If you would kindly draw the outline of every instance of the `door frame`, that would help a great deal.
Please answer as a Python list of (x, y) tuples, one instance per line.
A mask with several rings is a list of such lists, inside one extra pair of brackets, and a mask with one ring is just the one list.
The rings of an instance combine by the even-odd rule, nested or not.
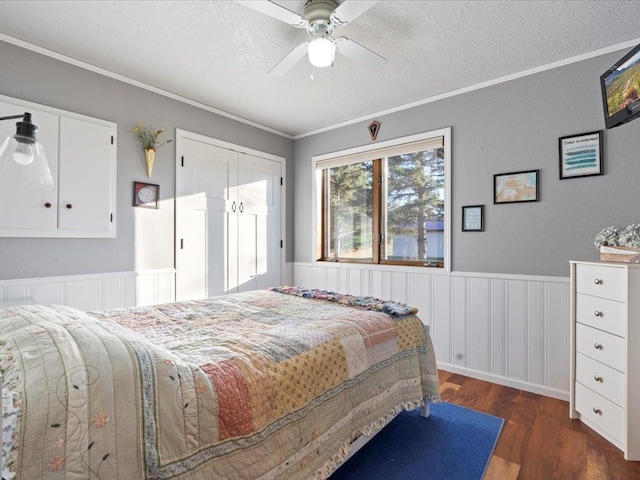
[[(178, 189), (180, 177), (183, 153), (183, 140), (191, 140), (206, 143), (222, 148), (259, 157), (280, 163), (282, 183), (280, 201), (280, 231), (282, 245), (280, 249), (280, 285), (285, 271), (286, 247), (286, 187), (287, 183), (286, 174), (286, 158), (264, 152), (185, 130), (176, 128), (175, 132), (176, 146), (174, 197), (174, 210), (175, 214), (174, 223), (174, 268), (177, 275), (177, 252), (179, 241), (179, 233), (177, 228), (179, 211), (177, 201), (179, 193)], [(177, 281), (174, 293), (177, 299)]]

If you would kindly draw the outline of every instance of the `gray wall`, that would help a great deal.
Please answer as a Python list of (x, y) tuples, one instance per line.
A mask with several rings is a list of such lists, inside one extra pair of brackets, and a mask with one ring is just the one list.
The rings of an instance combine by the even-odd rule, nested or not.
[[(559, 180), (558, 137), (605, 129), (598, 77), (627, 51), (621, 51), (478, 90), (381, 117), (381, 128), (377, 142), (449, 126), (452, 128), (452, 269), (456, 271), (563, 276), (569, 275), (568, 260), (598, 260), (598, 253), (592, 243), (596, 235), (603, 227), (612, 225), (623, 226), (640, 222), (640, 119), (604, 132), (604, 176)], [(294, 153), (296, 161), (295, 261), (312, 262), (311, 209), (312, 156), (370, 143), (367, 121), (296, 140)], [(539, 202), (493, 205), (493, 174), (539, 168)], [(485, 204), (485, 232), (461, 232), (461, 206)]]
[[(567, 276), (569, 259), (598, 260), (592, 239), (604, 226), (640, 223), (640, 120), (604, 132), (604, 176), (558, 180), (558, 137), (604, 129), (598, 77), (625, 52), (620, 52), (599, 57), (377, 118), (382, 124), (378, 142), (448, 126), (452, 126), (453, 269), (457, 271)], [(0, 238), (0, 279), (138, 270), (173, 267), (173, 199), (175, 182), (174, 143), (159, 150), (151, 183), (160, 183), (163, 202), (159, 211), (132, 208), (131, 181), (147, 181), (140, 144), (130, 130), (138, 119), (150, 127), (166, 127), (169, 139), (180, 128), (287, 158), (287, 259), (305, 262), (313, 261), (314, 241), (311, 237), (311, 156), (371, 143), (364, 122), (293, 141), (12, 45), (0, 42), (0, 94), (107, 120), (118, 123), (117, 239), (52, 239)], [(540, 203), (493, 205), (492, 191), (493, 174), (528, 169), (540, 169)], [(485, 204), (485, 232), (461, 232), (461, 205)]]
[[(117, 174), (117, 239), (58, 239), (0, 238), (0, 279), (139, 270), (174, 267), (173, 237), (174, 233), (175, 150), (175, 127), (287, 158), (287, 178), (293, 179), (293, 141), (288, 139), (130, 85), (0, 41), (0, 94), (118, 123)], [(149, 127), (166, 129), (163, 139), (173, 138), (174, 142), (158, 150), (152, 180), (147, 179), (141, 145), (131, 130), (137, 120)], [(159, 210), (132, 208), (132, 184), (134, 180), (160, 184), (161, 206)], [(287, 197), (287, 258), (293, 257), (293, 182), (289, 181)]]

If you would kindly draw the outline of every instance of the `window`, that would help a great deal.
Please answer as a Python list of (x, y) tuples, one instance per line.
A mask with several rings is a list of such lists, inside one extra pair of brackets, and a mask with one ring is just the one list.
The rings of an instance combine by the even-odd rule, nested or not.
[(371, 150), (325, 157), (316, 163), (319, 186), (319, 222), (318, 257), (325, 261), (415, 265), (445, 268), (448, 248), (447, 185), (449, 129), (420, 135), (420, 140), (388, 142)]

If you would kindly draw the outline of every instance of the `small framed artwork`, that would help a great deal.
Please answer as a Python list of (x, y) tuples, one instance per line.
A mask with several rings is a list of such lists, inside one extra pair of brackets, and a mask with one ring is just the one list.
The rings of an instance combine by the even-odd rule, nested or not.
[(603, 164), (602, 159), (603, 155), (602, 138), (602, 130), (593, 132), (563, 137), (559, 138), (559, 168), (560, 180), (564, 179), (599, 175), (603, 175)]
[(159, 185), (133, 181), (133, 206), (159, 209)]
[(462, 231), (484, 231), (483, 220), (483, 215), (484, 205), (475, 205), (471, 206), (462, 206)]
[(539, 170), (532, 170), (528, 171), (513, 172), (494, 175), (494, 204), (498, 204), (522, 202), (534, 202), (538, 201), (538, 184)]

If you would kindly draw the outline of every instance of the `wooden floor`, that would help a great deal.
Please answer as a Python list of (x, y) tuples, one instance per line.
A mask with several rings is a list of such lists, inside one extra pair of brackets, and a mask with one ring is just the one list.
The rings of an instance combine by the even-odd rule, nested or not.
[(505, 423), (484, 480), (540, 480), (563, 479), (640, 480), (640, 462), (628, 462), (624, 460), (622, 452), (579, 421), (569, 419), (569, 406), (567, 402), (439, 370), (440, 378), (440, 389), (442, 400), (490, 414), (504, 419)]

